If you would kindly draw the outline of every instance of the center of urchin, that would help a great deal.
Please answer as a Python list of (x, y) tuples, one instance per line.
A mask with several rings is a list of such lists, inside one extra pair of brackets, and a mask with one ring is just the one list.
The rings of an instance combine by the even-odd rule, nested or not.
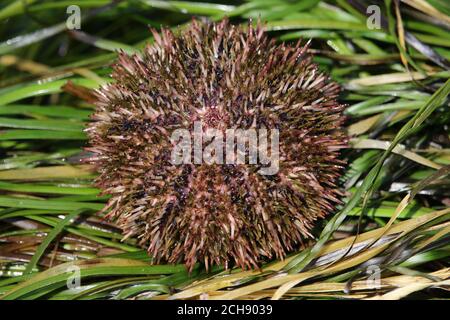
[[(343, 107), (336, 100), (340, 87), (318, 71), (305, 47), (299, 43), (295, 46), (277, 45), (265, 36), (260, 26), (244, 28), (224, 22), (199, 24), (195, 20), (186, 31), (177, 36), (164, 29), (161, 35), (154, 33), (155, 43), (145, 48), (141, 55), (120, 54), (112, 75), (115, 82), (99, 89), (97, 107), (88, 131), (90, 144), (88, 150), (96, 154), (91, 159), (100, 174), (96, 181), (98, 187), (111, 196), (107, 208), (111, 210), (108, 216), (123, 229), (125, 237), (136, 237), (156, 262), (185, 263), (191, 270), (197, 262), (229, 266), (236, 264), (244, 269), (258, 267), (263, 259), (282, 258), (290, 251), (300, 247), (305, 239), (312, 237), (310, 231), (317, 220), (332, 212), (339, 201), (340, 191), (336, 184), (343, 162), (339, 158), (339, 151), (346, 146), (347, 138), (342, 129)], [(232, 129), (256, 129), (259, 143), (265, 139), (264, 132), (277, 131), (279, 168), (270, 175), (258, 174), (259, 163), (191, 163), (184, 161), (174, 164), (170, 157), (174, 150), (173, 133), (185, 130), (188, 136), (179, 150), (189, 150), (185, 159), (191, 159), (190, 136), (196, 123), (201, 123), (202, 130), (215, 129), (221, 133)], [(260, 160), (264, 148), (258, 145), (255, 152)], [(243, 151), (252, 151), (252, 145), (247, 142)], [(215, 156), (221, 147), (211, 151)]]
[(230, 117), (227, 111), (222, 106), (216, 105), (211, 106), (207, 106), (199, 107), (196, 111), (191, 118), (191, 125), (196, 122), (201, 123), (203, 128), (207, 129), (212, 128), (224, 131), (234, 125), (230, 123)]

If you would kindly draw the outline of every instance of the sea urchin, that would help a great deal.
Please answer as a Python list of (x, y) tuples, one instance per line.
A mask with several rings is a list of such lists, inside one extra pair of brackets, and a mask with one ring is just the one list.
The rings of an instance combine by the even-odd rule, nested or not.
[[(312, 237), (310, 231), (316, 220), (331, 212), (338, 201), (339, 190), (335, 184), (342, 166), (338, 151), (346, 145), (346, 137), (342, 129), (344, 107), (336, 101), (339, 86), (318, 70), (305, 46), (298, 42), (296, 46), (278, 45), (266, 37), (261, 26), (239, 27), (224, 20), (219, 23), (202, 23), (195, 21), (178, 36), (165, 29), (160, 35), (154, 32), (154, 42), (137, 55), (120, 54), (112, 75), (114, 82), (97, 90), (96, 111), (87, 130), (93, 155), (90, 159), (100, 174), (96, 182), (105, 194), (111, 195), (108, 205), (109, 215), (123, 230), (125, 238), (136, 236), (156, 262), (164, 261), (170, 263), (184, 262), (190, 270), (196, 262), (229, 266), (235, 264), (244, 268), (258, 267), (262, 258), (283, 258), (287, 252), (299, 247), (304, 239)], [(199, 124), (203, 133), (212, 128), (225, 135), (228, 129), (268, 129), (277, 131), (278, 150), (271, 150), (279, 159), (276, 172), (269, 175), (258, 172), (264, 164), (239, 162), (209, 163), (196, 161), (174, 164), (172, 157), (175, 143), (171, 136), (178, 129), (194, 132), (194, 124)], [(207, 139), (199, 143), (202, 148), (206, 145)], [(247, 143), (244, 151), (250, 151)]]

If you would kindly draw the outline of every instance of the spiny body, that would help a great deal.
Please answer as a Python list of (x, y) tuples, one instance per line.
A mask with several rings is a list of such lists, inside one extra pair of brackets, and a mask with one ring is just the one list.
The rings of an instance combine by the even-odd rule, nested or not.
[[(116, 81), (97, 90), (97, 109), (87, 130), (90, 140), (89, 150), (95, 154), (91, 159), (100, 174), (95, 183), (111, 197), (108, 204), (109, 215), (123, 230), (125, 238), (136, 237), (141, 245), (147, 248), (155, 262), (184, 263), (191, 269), (198, 262), (228, 266), (235, 264), (243, 268), (257, 268), (263, 258), (283, 258), (287, 252), (299, 247), (306, 238), (310, 238), (315, 221), (333, 211), (340, 193), (336, 183), (343, 162), (339, 158), (339, 150), (345, 146), (347, 138), (342, 129), (344, 108), (336, 100), (340, 87), (318, 70), (307, 50), (308, 46), (277, 44), (266, 36), (261, 26), (235, 27), (226, 20), (219, 23), (200, 23), (194, 20), (189, 28), (176, 37), (170, 30), (162, 30), (161, 34), (154, 32), (154, 42), (137, 55), (120, 54), (111, 77)], [(279, 129), (279, 172), (274, 176), (265, 176), (257, 173), (258, 165), (183, 164), (174, 166), (170, 160), (173, 144), (170, 139), (172, 131), (181, 128), (192, 129), (194, 121), (200, 121), (204, 129), (249, 128)]]

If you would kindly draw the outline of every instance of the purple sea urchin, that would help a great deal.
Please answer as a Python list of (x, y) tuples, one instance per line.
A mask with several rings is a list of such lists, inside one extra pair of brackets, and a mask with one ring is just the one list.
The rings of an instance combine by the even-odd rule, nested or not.
[[(136, 236), (156, 262), (165, 261), (170, 263), (183, 262), (191, 269), (198, 262), (228, 266), (232, 263), (244, 268), (258, 266), (261, 258), (283, 258), (287, 252), (299, 246), (305, 238), (311, 237), (310, 231), (315, 221), (333, 210), (340, 192), (335, 183), (343, 163), (338, 159), (339, 151), (347, 143), (342, 127), (342, 107), (336, 100), (340, 87), (317, 69), (305, 46), (277, 45), (266, 37), (261, 26), (244, 28), (231, 25), (225, 20), (219, 23), (194, 23), (178, 37), (166, 29), (159, 35), (154, 31), (155, 43), (146, 47), (140, 55), (129, 56), (121, 52), (112, 75), (115, 82), (97, 90), (97, 109), (87, 131), (90, 139), (89, 151), (95, 154), (90, 160), (100, 173), (96, 181), (103, 193), (113, 195), (108, 203), (109, 215), (123, 230), (125, 237)], [(273, 175), (261, 175), (256, 171), (260, 166), (253, 164), (226, 164), (188, 163), (176, 165), (170, 160), (174, 145), (170, 135), (177, 129), (193, 130), (194, 122), (200, 122), (204, 129), (213, 128), (223, 132), (228, 128), (265, 128), (279, 130), (279, 171)]]

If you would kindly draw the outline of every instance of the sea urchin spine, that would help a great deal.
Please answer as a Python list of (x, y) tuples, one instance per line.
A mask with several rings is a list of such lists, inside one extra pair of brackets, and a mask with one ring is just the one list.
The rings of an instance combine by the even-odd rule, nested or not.
[[(112, 75), (115, 82), (97, 90), (96, 111), (87, 131), (90, 141), (91, 160), (100, 174), (96, 182), (103, 192), (112, 196), (108, 202), (109, 215), (123, 230), (125, 237), (137, 237), (141, 245), (147, 248), (155, 262), (185, 263), (191, 270), (196, 262), (229, 266), (235, 264), (243, 268), (258, 267), (262, 258), (283, 258), (287, 252), (299, 247), (304, 239), (312, 237), (310, 231), (316, 220), (330, 213), (338, 201), (339, 190), (336, 184), (342, 165), (338, 151), (346, 145), (346, 137), (342, 129), (344, 107), (336, 101), (339, 86), (319, 71), (304, 46), (298, 42), (296, 46), (277, 45), (266, 37), (261, 26), (242, 28), (224, 20), (219, 23), (201, 23), (194, 21), (187, 30), (176, 36), (168, 30), (154, 34), (154, 43), (146, 47), (141, 54), (131, 56), (120, 53)], [(260, 175), (257, 171), (260, 166), (253, 164), (184, 163), (175, 165), (170, 161), (173, 148), (172, 133), (178, 129), (194, 130), (194, 123), (201, 123), (204, 131), (211, 127), (223, 132), (227, 129), (265, 128), (279, 131), (279, 168), (275, 175)]]

